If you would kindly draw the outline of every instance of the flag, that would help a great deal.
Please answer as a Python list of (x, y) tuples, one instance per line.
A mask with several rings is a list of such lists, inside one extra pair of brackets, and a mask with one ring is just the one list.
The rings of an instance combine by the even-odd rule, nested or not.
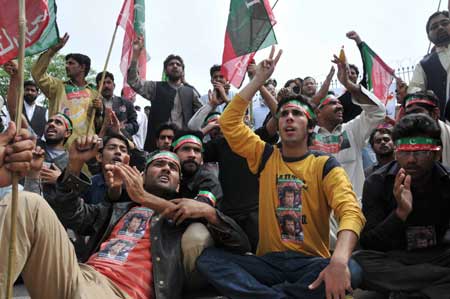
[(48, 25), (44, 30), (39, 40), (30, 47), (26, 49), (25, 56), (30, 56), (44, 51), (51, 47), (59, 42), (59, 32), (57, 24), (56, 19), (57, 8), (55, 0), (48, 0), (48, 7), (50, 19)]
[[(127, 72), (131, 62), (133, 47), (133, 41), (139, 36), (143, 36), (145, 42), (145, 0), (125, 0), (117, 21), (117, 26), (121, 26), (125, 30), (120, 67), (122, 73), (124, 78), (123, 96), (128, 99), (132, 98), (136, 94), (127, 83)], [(147, 58), (145, 49), (144, 48), (138, 60), (138, 69), (140, 78), (145, 79), (146, 77), (146, 66)]]
[[(45, 50), (49, 47), (53, 45), (53, 33), (58, 31), (53, 31), (56, 25), (56, 8), (54, 0), (26, 0), (25, 6), (26, 10), (26, 22), (25, 45), (27, 49), (26, 55), (31, 55)], [(0, 65), (5, 63), (10, 60), (16, 58), (18, 55), (19, 43), (18, 45), (19, 26), (18, 24), (19, 10), (17, 1), (4, 0), (0, 0), (0, 24)], [(58, 40), (58, 36), (56, 36), (56, 43)], [(42, 39), (45, 32), (45, 39)]]
[(374, 93), (377, 98), (386, 105), (389, 99), (389, 88), (392, 82), (395, 77), (395, 71), (386, 64), (367, 44), (363, 42), (360, 49), (362, 56), (364, 67), (366, 71), (367, 77), (363, 79), (365, 79), (369, 90)]
[(224, 76), (233, 85), (238, 88), (240, 87), (244, 78), (247, 66), (258, 50), (265, 48), (277, 43), (273, 27), (275, 24), (274, 16), (268, 0), (231, 0), (226, 32), (221, 71)]

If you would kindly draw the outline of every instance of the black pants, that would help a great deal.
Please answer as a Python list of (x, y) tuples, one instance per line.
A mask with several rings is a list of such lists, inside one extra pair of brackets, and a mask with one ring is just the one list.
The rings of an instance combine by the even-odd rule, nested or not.
[(249, 212), (245, 214), (237, 215), (230, 215), (231, 219), (232, 217), (236, 222), (244, 231), (247, 235), (252, 248), (252, 252), (255, 253), (257, 248), (259, 238), (258, 221), (258, 210), (250, 212)]
[(353, 254), (353, 258), (359, 263), (363, 271), (363, 282), (361, 288), (375, 291), (386, 294), (393, 291), (414, 292), (419, 292), (427, 296), (432, 299), (445, 299), (450, 298), (450, 248), (434, 248), (432, 249), (414, 252), (400, 251), (379, 252), (379, 251), (364, 250), (358, 251)]

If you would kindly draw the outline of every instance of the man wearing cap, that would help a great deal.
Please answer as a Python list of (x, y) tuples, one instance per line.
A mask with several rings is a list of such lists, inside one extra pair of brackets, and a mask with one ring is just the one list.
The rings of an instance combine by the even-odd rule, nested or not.
[[(343, 298), (346, 291), (358, 285), (357, 265), (350, 261), (350, 256), (365, 221), (347, 176), (334, 157), (308, 151), (308, 139), (314, 125), (313, 112), (309, 103), (301, 96), (295, 98), (285, 97), (278, 103), (277, 120), (282, 146), (273, 146), (263, 141), (249, 128), (242, 122), (245, 111), (254, 94), (272, 74), (281, 52), (274, 58), (274, 47), (268, 59), (264, 60), (256, 67), (255, 77), (233, 99), (220, 118), (221, 129), (232, 150), (246, 159), (252, 173), (259, 175), (259, 241), (256, 255), (236, 255), (217, 248), (207, 248), (197, 260), (197, 266), (200, 272), (225, 296), (233, 298), (321, 298)], [(332, 210), (341, 220), (336, 249), (331, 257), (328, 247), (329, 239), (329, 217)], [(285, 187), (294, 189), (293, 207), (282, 206), (281, 199)], [(291, 217), (289, 237), (283, 232), (283, 220)], [(346, 69), (342, 64), (339, 69)]]
[[(34, 80), (41, 90), (49, 100), (49, 115), (53, 115), (59, 112), (66, 114), (71, 118), (73, 125), (73, 132), (68, 142), (68, 146), (76, 137), (88, 134), (95, 134), (94, 130), (101, 128), (103, 121), (101, 114), (102, 103), (95, 86), (86, 81), (86, 77), (90, 71), (91, 61), (89, 57), (83, 54), (73, 53), (66, 55), (65, 59), (67, 76), (70, 80), (66, 81), (51, 76), (46, 72), (52, 58), (68, 41), (69, 35), (65, 34), (56, 45), (53, 46), (43, 53), (32, 67), (31, 73)], [(92, 117), (94, 117), (94, 125), (89, 133), (87, 130)], [(96, 113), (94, 116), (92, 107), (96, 107)]]
[(199, 100), (199, 96), (195, 88), (189, 85), (184, 82), (184, 63), (182, 58), (177, 55), (169, 55), (164, 62), (164, 72), (167, 77), (168, 81), (146, 81), (139, 78), (137, 67), (137, 61), (140, 54), (144, 47), (144, 41), (142, 37), (138, 37), (133, 44), (133, 49), (132, 60), (128, 71), (127, 82), (134, 91), (152, 103), (149, 118), (147, 135), (144, 149), (149, 152), (156, 150), (155, 137), (155, 131), (162, 123), (169, 122), (175, 123), (179, 129), (187, 129), (189, 120), (202, 105)]
[(436, 11), (428, 19), (426, 25), (426, 30), (428, 38), (434, 45), (434, 49), (421, 60), (416, 66), (412, 77), (408, 87), (408, 93), (413, 93), (419, 91), (432, 90), (439, 100), (440, 119), (450, 121), (450, 110), (449, 99), (450, 77), (448, 73), (450, 65), (450, 50), (448, 46), (450, 43), (450, 20), (448, 11)]
[(384, 121), (385, 115), (385, 107), (373, 94), (369, 92), (362, 86), (351, 81), (346, 70), (338, 73), (338, 78), (343, 86), (349, 91), (356, 90), (360, 91), (358, 97), (354, 91), (352, 95), (354, 102), (362, 108), (361, 114), (349, 122), (343, 123), (343, 107), (338, 98), (333, 95), (328, 95), (322, 99), (315, 110), (317, 117), (317, 124), (315, 127), (312, 142), (310, 149), (322, 151), (333, 155), (346, 171), (352, 183), (354, 190), (359, 198), (361, 198), (364, 179), (364, 173), (362, 157), (362, 150), (368, 144), (367, 141), (372, 130)]
[[(234, 222), (210, 206), (199, 202), (195, 202), (195, 212), (186, 218), (185, 209), (168, 211), (167, 218), (160, 217), (162, 212), (175, 205), (170, 200), (176, 197), (179, 184), (181, 166), (177, 156), (170, 152), (159, 152), (150, 157), (143, 177), (138, 170), (123, 163), (108, 166), (107, 180), (111, 186), (120, 188), (123, 184), (132, 201), (106, 202), (95, 205), (87, 204), (77, 195), (89, 185), (89, 179), (80, 172), (82, 164), (96, 155), (99, 147), (98, 137), (94, 136), (84, 136), (76, 139), (71, 147), (70, 156), (79, 163), (70, 163), (57, 184), (53, 207), (58, 217), (41, 197), (24, 192), (24, 200), (20, 200), (19, 206), (17, 235), (23, 245), (16, 248), (18, 264), (14, 268), (13, 276), (14, 280), (21, 272), (31, 297), (36, 298), (158, 298), (177, 299), (182, 298), (184, 282), (180, 241), (186, 226), (180, 223), (187, 218), (198, 218), (205, 219), (209, 229), (219, 243), (223, 240), (227, 240), (231, 247), (239, 251), (246, 251), (249, 243)], [(73, 248), (61, 223), (79, 233), (90, 236), (89, 243), (90, 259), (84, 264), (78, 264)], [(131, 236), (126, 232), (130, 222), (135, 217), (146, 219), (140, 223), (138, 230)], [(10, 224), (10, 208), (3, 219), (0, 239), (5, 240)], [(7, 255), (1, 255), (0, 260), (0, 272), (5, 273)], [(116, 247), (118, 255), (109, 255), (109, 249), (117, 243), (122, 244)], [(0, 247), (3, 253), (8, 243), (1, 241)], [(4, 289), (4, 280), (0, 280), (0, 288)], [(4, 203), (9, 205), (9, 197)]]
[(403, 107), (406, 114), (417, 113), (422, 113), (426, 114), (435, 119), (441, 131), (441, 135), (440, 137), (442, 144), (442, 163), (447, 166), (450, 166), (450, 126), (444, 122), (439, 119), (440, 112), (439, 105), (439, 100), (432, 91), (424, 91), (406, 95), (405, 99), (403, 103)]
[(411, 114), (402, 118), (395, 126), (392, 135), (396, 147), (395, 152), (396, 159), (368, 177), (364, 185), (363, 200), (363, 211), (368, 221), (361, 234), (360, 244), (364, 250), (355, 253), (354, 257), (363, 268), (363, 288), (387, 294), (392, 291), (390, 298), (448, 298), (450, 291), (450, 239), (447, 233), (450, 221), (450, 170), (439, 162), (441, 148), (440, 129), (435, 120), (424, 114)]

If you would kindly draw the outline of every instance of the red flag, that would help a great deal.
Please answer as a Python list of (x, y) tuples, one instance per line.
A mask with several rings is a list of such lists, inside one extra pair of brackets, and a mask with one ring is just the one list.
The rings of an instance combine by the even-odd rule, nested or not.
[(275, 22), (273, 13), (268, 0), (231, 0), (228, 21), (227, 25), (221, 71), (224, 76), (229, 80), (231, 84), (238, 88), (241, 86), (249, 61), (252, 59), (258, 50), (267, 47), (276, 43), (276, 38), (273, 29)]
[[(9, 0), (0, 0), (0, 65), (1, 65), (18, 56), (18, 17), (19, 15), (18, 2)], [(27, 20), (25, 38), (25, 47), (29, 47), (38, 41), (48, 24), (50, 18), (49, 13), (48, 0), (26, 0), (26, 18)]]
[[(132, 97), (136, 94), (127, 83), (127, 72), (130, 65), (133, 49), (133, 41), (139, 36), (145, 36), (145, 4), (144, 0), (125, 0), (117, 21), (117, 26), (121, 26), (125, 30), (120, 68), (124, 78), (123, 91), (123, 96), (128, 99)], [(146, 66), (147, 58), (145, 49), (142, 50), (138, 62), (139, 78), (146, 79)]]

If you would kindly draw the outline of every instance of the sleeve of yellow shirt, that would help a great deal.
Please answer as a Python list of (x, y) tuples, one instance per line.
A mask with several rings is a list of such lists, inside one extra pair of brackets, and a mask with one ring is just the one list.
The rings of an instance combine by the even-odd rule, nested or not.
[(246, 125), (245, 125), (243, 120), (245, 115), (245, 112), (249, 102), (243, 99), (237, 94), (224, 111), (219, 120), (221, 130), (231, 149), (237, 154), (245, 158), (252, 173), (256, 174), (257, 173), (266, 144)]
[(57, 91), (58, 85), (61, 80), (53, 77), (47, 74), (47, 69), (54, 54), (51, 49), (50, 49), (40, 55), (40, 56), (33, 66), (31, 70), (31, 74), (34, 80), (42, 91), (50, 101), (55, 101), (57, 96)]
[(329, 205), (334, 212), (334, 215), (339, 222), (339, 227), (338, 232), (344, 230), (351, 230), (359, 237), (361, 231), (364, 226), (366, 220), (358, 203), (350, 181), (344, 169), (339, 166), (335, 166), (325, 176), (323, 180), (323, 189)]

